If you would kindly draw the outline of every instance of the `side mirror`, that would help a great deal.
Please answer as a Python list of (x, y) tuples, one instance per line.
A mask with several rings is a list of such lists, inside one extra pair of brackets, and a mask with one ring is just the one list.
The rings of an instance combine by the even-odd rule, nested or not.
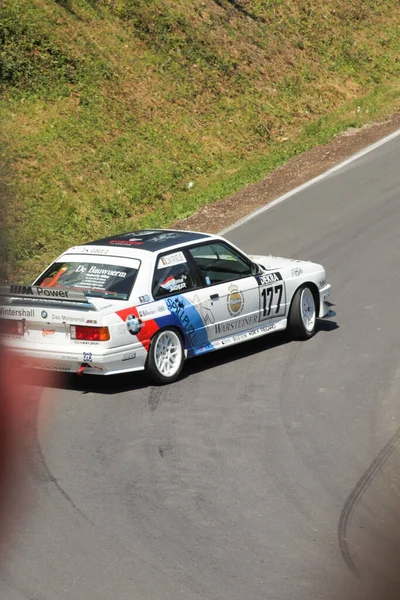
[(251, 268), (251, 272), (252, 276), (255, 276), (259, 274), (260, 272), (260, 268), (258, 264), (254, 263), (252, 263)]

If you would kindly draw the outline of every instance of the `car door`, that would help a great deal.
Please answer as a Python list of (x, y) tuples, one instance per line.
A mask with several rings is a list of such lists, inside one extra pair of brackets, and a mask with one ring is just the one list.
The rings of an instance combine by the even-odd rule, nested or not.
[(178, 328), (183, 332), (185, 339), (185, 346), (187, 350), (198, 347), (207, 346), (208, 339), (204, 321), (198, 309), (192, 299), (193, 294), (198, 293), (202, 284), (198, 270), (183, 250), (174, 250), (157, 255), (152, 284), (152, 294), (155, 301), (164, 301), (167, 314), (158, 319), (158, 325), (164, 327), (173, 326)]
[(203, 285), (194, 292), (189, 297), (200, 313), (206, 329), (209, 342), (254, 328), (257, 324), (260, 310), (259, 297), (259, 286), (256, 279), (252, 273), (252, 263), (228, 244), (217, 240), (211, 242), (203, 243), (187, 248), (187, 252), (199, 271)]

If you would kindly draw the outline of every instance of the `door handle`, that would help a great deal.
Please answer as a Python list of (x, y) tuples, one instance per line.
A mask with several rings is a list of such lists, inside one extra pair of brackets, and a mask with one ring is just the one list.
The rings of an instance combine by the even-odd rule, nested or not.
[(210, 295), (210, 299), (212, 300), (216, 300), (219, 299), (219, 294), (217, 293), (215, 294)]

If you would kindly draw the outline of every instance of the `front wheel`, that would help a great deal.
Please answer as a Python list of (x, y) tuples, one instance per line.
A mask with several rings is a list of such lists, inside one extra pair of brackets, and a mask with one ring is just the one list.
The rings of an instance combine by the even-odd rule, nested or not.
[(306, 285), (302, 285), (295, 293), (292, 303), (289, 318), (289, 328), (295, 338), (302, 339), (307, 339), (313, 336), (316, 330), (316, 319), (317, 317), (314, 297), (311, 289)]
[(182, 340), (178, 333), (172, 329), (165, 329), (156, 333), (151, 342), (146, 370), (153, 381), (158, 384), (166, 384), (177, 380), (183, 368), (184, 358), (184, 350)]

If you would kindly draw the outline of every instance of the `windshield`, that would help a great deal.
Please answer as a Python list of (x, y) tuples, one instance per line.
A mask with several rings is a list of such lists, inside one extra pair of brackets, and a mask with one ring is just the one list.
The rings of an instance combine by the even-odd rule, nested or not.
[(124, 300), (128, 299), (132, 290), (139, 268), (139, 261), (135, 261), (136, 264), (125, 266), (80, 261), (78, 262), (57, 262), (52, 264), (43, 275), (36, 280), (34, 285), (43, 287), (68, 288), (83, 291), (87, 296), (119, 299)]

